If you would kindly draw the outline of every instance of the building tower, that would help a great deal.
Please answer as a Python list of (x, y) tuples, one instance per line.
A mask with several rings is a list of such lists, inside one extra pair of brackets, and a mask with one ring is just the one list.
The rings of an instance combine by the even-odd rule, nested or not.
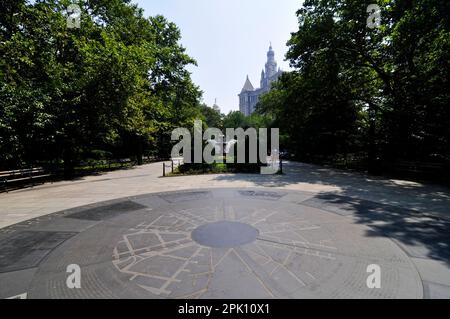
[(265, 71), (267, 79), (268, 78), (270, 78), (277, 74), (277, 63), (275, 60), (275, 54), (273, 50), (271, 43), (269, 49), (269, 50), (267, 53), (267, 62), (265, 66)]
[(239, 105), (240, 107), (240, 112), (246, 115), (247, 115), (251, 114), (251, 110), (252, 102), (254, 99), (253, 92), (254, 94), (254, 88), (251, 82), (250, 81), (248, 74), (245, 83), (241, 92), (239, 95), (240, 101)]
[(264, 70), (262, 70), (261, 74), (260, 87), (262, 88), (266, 86), (266, 78)]
[(275, 60), (275, 51), (274, 53), (271, 43), (269, 49), (267, 53), (267, 61), (265, 65), (265, 70), (263, 69), (261, 73), (260, 88), (256, 89), (253, 86), (248, 76), (248, 74), (242, 90), (239, 96), (239, 104), (240, 112), (247, 116), (254, 112), (257, 104), (261, 95), (269, 91), (272, 83), (278, 79), (282, 72), (277, 66), (277, 62)]

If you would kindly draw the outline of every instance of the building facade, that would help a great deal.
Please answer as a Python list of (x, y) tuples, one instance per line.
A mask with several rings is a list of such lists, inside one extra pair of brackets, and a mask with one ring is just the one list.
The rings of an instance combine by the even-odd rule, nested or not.
[(267, 61), (265, 65), (265, 69), (262, 70), (260, 84), (260, 88), (255, 89), (252, 84), (248, 76), (241, 92), (238, 96), (239, 96), (239, 104), (240, 112), (247, 116), (254, 112), (257, 104), (261, 95), (269, 91), (273, 82), (278, 80), (282, 72), (277, 66), (277, 62), (275, 60), (275, 53), (270, 45), (269, 51), (267, 53)]

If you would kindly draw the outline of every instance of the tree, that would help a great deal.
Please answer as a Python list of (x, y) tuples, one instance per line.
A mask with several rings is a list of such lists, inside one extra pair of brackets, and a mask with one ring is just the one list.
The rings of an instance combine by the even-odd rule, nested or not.
[(259, 110), (264, 114), (271, 115), (292, 140), (291, 146), (301, 159), (315, 161), (327, 160), (336, 162), (340, 158), (359, 158), (362, 153), (371, 172), (380, 167), (380, 159), (389, 165), (400, 159), (424, 161), (449, 161), (449, 109), (444, 106), (449, 104), (448, 82), (449, 42), (449, 3), (432, 0), (404, 1), (376, 1), (381, 8), (381, 27), (374, 29), (368, 28), (366, 8), (374, 1), (316, 0), (306, 0), (298, 13), (300, 29), (291, 36), (287, 57), (295, 71), (284, 75), (272, 91), (261, 99)]
[(201, 111), (205, 121), (208, 127), (223, 129), (223, 116), (220, 112), (215, 109), (208, 106), (206, 104), (202, 104), (200, 107), (201, 107)]
[(134, 157), (141, 164), (144, 150), (153, 148), (156, 152), (164, 153), (167, 146), (165, 139), (173, 128), (190, 124), (201, 115), (199, 104), (202, 92), (192, 82), (186, 67), (195, 62), (180, 44), (180, 30), (161, 16), (145, 18), (142, 10), (129, 1), (115, 0), (80, 1), (81, 13), (81, 29), (67, 29), (66, 10), (71, 1), (38, 1), (30, 2), (9, 0), (2, 3), (0, 36), (1, 68), (0, 79), (0, 166), (7, 168), (31, 165), (38, 162), (63, 161), (67, 175), (71, 175), (76, 162), (100, 154), (110, 154), (115, 157)]
[(256, 113), (246, 116), (239, 111), (233, 111), (224, 117), (223, 122), (224, 129), (229, 128), (244, 128), (242, 129), (254, 128), (258, 130), (260, 128), (270, 128), (272, 123), (270, 117), (266, 116)]

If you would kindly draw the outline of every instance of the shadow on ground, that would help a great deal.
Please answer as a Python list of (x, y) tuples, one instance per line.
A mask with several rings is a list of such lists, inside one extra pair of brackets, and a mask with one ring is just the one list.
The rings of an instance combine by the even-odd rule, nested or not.
[(229, 175), (217, 176), (216, 180), (232, 180), (240, 179), (252, 182), (257, 186), (278, 188), (283, 187), (290, 188), (298, 183), (317, 184), (337, 187), (340, 191), (320, 193), (309, 201), (315, 206), (325, 209), (330, 209), (334, 212), (346, 216), (353, 216), (356, 222), (371, 227), (366, 236), (383, 237), (389, 237), (398, 243), (411, 257), (420, 258), (429, 258), (445, 262), (450, 266), (450, 188), (436, 185), (428, 185), (412, 182), (393, 180), (372, 177), (359, 173), (336, 170), (313, 165), (297, 163), (287, 163), (284, 175), (263, 176), (259, 175)]
[(321, 201), (325, 207), (343, 207), (347, 213), (355, 218), (356, 223), (365, 225), (371, 227), (366, 235), (370, 237), (387, 237), (392, 239), (397, 242), (410, 257), (419, 258), (429, 258), (445, 262), (448, 265), (450, 265), (450, 220), (444, 219), (399, 207), (343, 196), (332, 194), (318, 194), (315, 199)]
[[(450, 216), (450, 187), (428, 184), (422, 184), (415, 182), (402, 181), (369, 176), (361, 173), (326, 168), (319, 166), (294, 162), (289, 162), (285, 164), (285, 175), (250, 175), (246, 174), (238, 175), (220, 175), (214, 178), (217, 181), (232, 181), (241, 180), (254, 183), (256, 186), (277, 188), (281, 188), (285, 187), (290, 188), (295, 185), (302, 184), (322, 185), (335, 187), (340, 190), (340, 194), (369, 200), (384, 204), (404, 207), (413, 210)], [(307, 191), (307, 185), (301, 188)]]

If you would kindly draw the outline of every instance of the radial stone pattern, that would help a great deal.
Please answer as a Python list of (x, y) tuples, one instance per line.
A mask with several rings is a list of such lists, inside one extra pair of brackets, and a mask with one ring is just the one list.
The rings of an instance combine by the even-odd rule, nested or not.
[[(23, 295), (32, 298), (421, 298), (423, 289), (419, 276), (405, 252), (390, 239), (379, 236), (370, 236), (370, 228), (356, 223), (346, 209), (327, 207), (325, 202), (307, 193), (279, 191), (218, 189), (188, 191), (147, 195), (91, 205), (57, 213), (13, 226), (0, 232), (0, 281), (8, 284), (0, 286), (0, 297)], [(381, 289), (368, 289), (367, 284), (367, 267), (372, 264), (381, 265), (383, 276)], [(78, 264), (81, 269), (81, 289), (67, 288), (67, 265)]]

